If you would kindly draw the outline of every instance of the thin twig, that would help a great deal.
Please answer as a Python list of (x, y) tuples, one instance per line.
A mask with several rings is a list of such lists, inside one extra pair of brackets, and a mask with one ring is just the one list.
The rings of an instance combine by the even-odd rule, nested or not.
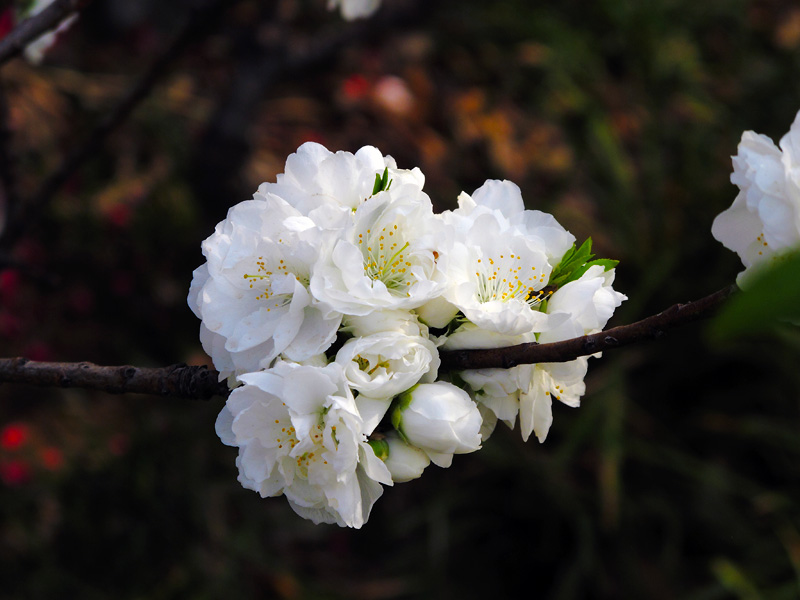
[[(48, 387), (76, 387), (116, 393), (132, 392), (197, 399), (206, 399), (216, 395), (227, 396), (228, 391), (225, 382), (218, 382), (219, 372), (202, 367), (188, 367), (184, 365), (145, 369), (129, 366), (103, 367), (87, 363), (53, 363), (28, 361), (23, 358), (0, 359), (0, 382), (19, 383)], [(483, 350), (446, 351), (441, 353), (442, 364), (440, 372), (456, 370), (495, 368), (507, 368), (526, 363), (565, 362), (606, 350), (663, 336), (668, 330), (711, 315), (737, 290), (736, 286), (731, 286), (702, 299), (685, 304), (677, 304), (658, 314), (628, 325), (618, 327), (596, 334), (548, 344), (525, 344), (511, 347)]]
[(61, 164), (45, 181), (29, 201), (11, 212), (6, 230), (0, 241), (0, 248), (8, 250), (12, 247), (30, 223), (35, 222), (35, 216), (40, 214), (55, 194), (84, 162), (99, 150), (105, 138), (115, 129), (122, 124), (133, 111), (150, 93), (169, 65), (185, 48), (206, 25), (214, 22), (217, 15), (232, 3), (225, 0), (216, 0), (200, 9), (194, 9), (176, 36), (120, 101), (114, 109), (95, 127), (83, 144), (65, 158)]
[(0, 66), (21, 53), (27, 45), (34, 41), (44, 34), (56, 28), (67, 18), (72, 14), (78, 12), (87, 6), (92, 0), (54, 0), (50, 5), (39, 13), (21, 22), (5, 37), (0, 42)]

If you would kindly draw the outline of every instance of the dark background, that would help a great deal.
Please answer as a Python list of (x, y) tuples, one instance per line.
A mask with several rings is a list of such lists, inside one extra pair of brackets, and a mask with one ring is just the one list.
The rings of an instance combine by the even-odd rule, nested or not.
[[(426, 174), (426, 189), (439, 209), (453, 208), (459, 190), (472, 191), (487, 178), (508, 178), (520, 185), (528, 206), (552, 212), (580, 240), (592, 235), (598, 255), (621, 260), (615, 287), (630, 297), (610, 324), (624, 324), (729, 285), (741, 267), (738, 258), (710, 237), (711, 220), (734, 200), (730, 158), (746, 128), (780, 139), (800, 107), (800, 8), (791, 0), (404, 1), (387, 0), (375, 19), (348, 25), (321, 0), (231, 0), (206, 23), (192, 26), (192, 38), (140, 106), (30, 219), (0, 273), (0, 356), (146, 366), (208, 362), (198, 342), (198, 322), (185, 304), (192, 270), (202, 262), (200, 243), (231, 207), (282, 171), (286, 156), (308, 139), (351, 152), (368, 143)], [(221, 445), (213, 430), (221, 401), (184, 401), (5, 385), (0, 390), (0, 596), (10, 598), (208, 598), (365, 599), (515, 597), (554, 599), (589, 598), (790, 599), (800, 596), (800, 376), (797, 331), (709, 346), (701, 323), (676, 331), (663, 340), (620, 349), (592, 361), (582, 408), (554, 407), (555, 422), (546, 443), (528, 442), (501, 426), (479, 453), (456, 457), (452, 469), (429, 468), (421, 479), (386, 489), (362, 531), (313, 524), (295, 516), (283, 498), (262, 499), (236, 483), (235, 450)], [(190, 2), (96, 0), (38, 67), (16, 59), (0, 70), (12, 136), (7, 164), (24, 202), (86, 137), (179, 32), (191, 8)]]

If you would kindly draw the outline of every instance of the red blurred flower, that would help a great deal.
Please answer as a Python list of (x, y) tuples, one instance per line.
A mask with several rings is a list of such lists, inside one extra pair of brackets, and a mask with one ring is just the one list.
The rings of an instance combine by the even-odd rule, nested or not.
[(23, 446), (29, 438), (30, 430), (27, 425), (19, 423), (12, 423), (5, 426), (0, 433), (0, 447), (6, 450), (15, 450)]
[(0, 39), (5, 37), (13, 28), (15, 24), (14, 12), (13, 8), (7, 8), (0, 16)]
[(40, 450), (40, 458), (43, 466), (50, 471), (58, 471), (63, 465), (64, 461), (63, 454), (60, 449), (52, 446), (46, 446)]
[(13, 460), (0, 464), (0, 480), (8, 486), (16, 486), (21, 485), (27, 482), (31, 479), (31, 471), (27, 462), (23, 460)]
[(363, 75), (355, 74), (347, 78), (343, 83), (342, 89), (345, 96), (348, 100), (357, 100), (363, 98), (368, 94), (370, 87), (368, 80)]

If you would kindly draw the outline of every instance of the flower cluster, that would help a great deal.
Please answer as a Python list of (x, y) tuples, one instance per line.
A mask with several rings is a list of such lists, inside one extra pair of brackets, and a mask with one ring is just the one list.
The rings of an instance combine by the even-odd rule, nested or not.
[(385, 486), (414, 479), (431, 463), (448, 468), (454, 455), (478, 450), (500, 419), (513, 428), (518, 414), (523, 438), (533, 433), (543, 442), (552, 423), (552, 398), (576, 407), (583, 392), (588, 358), (560, 364), (541, 364), (440, 374), (439, 349), (502, 347), (520, 343), (557, 341), (600, 331), (625, 297), (612, 288), (616, 261), (593, 259), (590, 240), (581, 245), (549, 214), (525, 208), (519, 188), (509, 181), (488, 181), (471, 195), (461, 194), (457, 209), (435, 214), (420, 169), (398, 170), (395, 161), (372, 147), (334, 154), (318, 144), (308, 142), (291, 155), (276, 182), (262, 184), (253, 199), (233, 206), (202, 247), (207, 262), (195, 270), (188, 302), (202, 322), (200, 335), (204, 348), (233, 390), (216, 423), (217, 433), (225, 444), (238, 447), (239, 482), (265, 497), (284, 494), (297, 514), (312, 520), (360, 528)]
[(800, 111), (789, 131), (780, 141), (778, 148), (768, 136), (748, 131), (743, 133), (737, 155), (733, 157), (734, 171), (730, 179), (740, 190), (731, 207), (716, 217), (712, 226), (712, 235), (725, 246), (739, 255), (745, 268), (738, 276), (737, 283), (744, 286), (751, 275), (761, 267), (779, 260), (789, 252), (800, 247)]

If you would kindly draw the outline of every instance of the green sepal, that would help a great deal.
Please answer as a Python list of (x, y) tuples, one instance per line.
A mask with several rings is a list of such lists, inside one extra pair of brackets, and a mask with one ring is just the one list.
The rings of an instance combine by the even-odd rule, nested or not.
[(371, 446), (376, 456), (383, 461), (384, 461), (389, 457), (390, 451), (388, 442), (384, 439), (370, 439), (367, 443)]
[(410, 404), (412, 400), (412, 392), (417, 388), (419, 384), (416, 384), (396, 397), (393, 402), (393, 406), (391, 416), (391, 421), (393, 426), (404, 440), (407, 441), (402, 431), (402, 413)]

